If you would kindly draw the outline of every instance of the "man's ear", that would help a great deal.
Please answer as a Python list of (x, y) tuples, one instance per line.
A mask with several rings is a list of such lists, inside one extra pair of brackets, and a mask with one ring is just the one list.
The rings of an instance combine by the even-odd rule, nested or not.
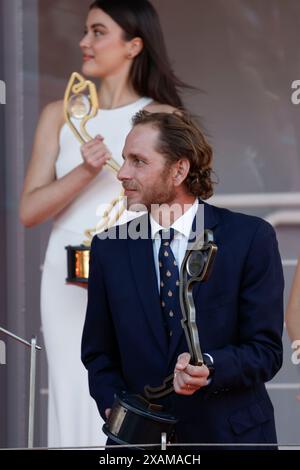
[(180, 186), (186, 178), (187, 177), (190, 170), (190, 164), (189, 160), (185, 159), (180, 159), (174, 166), (174, 175), (173, 177), (175, 186)]

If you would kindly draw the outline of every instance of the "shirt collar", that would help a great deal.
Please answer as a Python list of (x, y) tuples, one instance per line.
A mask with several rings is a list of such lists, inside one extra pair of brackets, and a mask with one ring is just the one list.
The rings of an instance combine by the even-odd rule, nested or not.
[[(198, 209), (199, 202), (197, 197), (192, 206), (180, 217), (170, 226), (175, 230), (175, 238), (182, 238), (182, 236), (188, 239), (191, 231), (194, 218)], [(162, 227), (150, 214), (151, 234), (152, 239), (160, 238), (159, 231), (162, 230), (166, 230), (166, 227)]]

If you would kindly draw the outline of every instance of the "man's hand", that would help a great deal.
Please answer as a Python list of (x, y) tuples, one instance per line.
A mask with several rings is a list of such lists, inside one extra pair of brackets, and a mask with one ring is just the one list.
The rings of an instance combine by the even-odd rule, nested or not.
[(174, 372), (174, 379), (173, 383), (174, 389), (177, 394), (185, 395), (189, 396), (195, 393), (196, 391), (205, 386), (208, 385), (208, 381), (209, 369), (205, 365), (199, 366), (194, 366), (189, 364), (190, 359), (191, 357), (189, 353), (182, 353), (178, 357)]

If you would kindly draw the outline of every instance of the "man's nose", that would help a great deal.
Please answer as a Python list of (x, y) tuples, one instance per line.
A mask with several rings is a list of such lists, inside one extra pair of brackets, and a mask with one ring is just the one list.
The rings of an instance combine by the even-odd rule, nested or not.
[(131, 178), (127, 162), (125, 161), (124, 160), (123, 164), (119, 170), (117, 174), (117, 178), (122, 182), (122, 181), (127, 180)]

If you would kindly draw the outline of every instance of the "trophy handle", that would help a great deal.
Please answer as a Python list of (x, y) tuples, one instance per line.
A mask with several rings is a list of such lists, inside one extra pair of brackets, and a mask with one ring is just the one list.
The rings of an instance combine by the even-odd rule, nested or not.
[[(86, 125), (89, 120), (96, 116), (99, 108), (98, 96), (95, 84), (89, 80), (85, 80), (83, 76), (76, 72), (73, 72), (67, 85), (64, 97), (64, 113), (65, 121), (81, 144), (90, 141), (92, 138), (86, 129)], [(88, 92), (87, 96), (90, 106), (89, 111), (80, 119), (80, 133), (70, 118), (72, 117), (69, 108), (69, 101), (71, 97), (81, 94), (86, 91)], [(121, 166), (112, 158), (105, 163), (115, 172), (118, 172)]]
[[(65, 93), (64, 98), (64, 114), (65, 120), (74, 134), (81, 144), (92, 139), (83, 126), (87, 123), (88, 120), (95, 116), (99, 107), (98, 102), (98, 98), (95, 85), (91, 81), (85, 80), (78, 72), (73, 72), (68, 83)], [(86, 140), (82, 136), (73, 123), (71, 119), (71, 115), (69, 111), (69, 100), (72, 94), (77, 94), (81, 93), (88, 88), (89, 94), (89, 99), (91, 106), (89, 113), (83, 118), (80, 125), (80, 129)]]
[[(196, 250), (192, 247), (186, 254), (181, 267), (180, 278), (181, 278), (180, 287), (180, 303), (183, 317), (181, 323), (184, 330), (191, 358), (190, 363), (194, 365), (200, 366), (204, 364), (200, 343), (196, 319), (196, 311), (192, 293), (194, 285), (199, 282), (207, 281), (210, 276), (217, 251), (217, 247), (213, 240), (213, 233), (209, 230), (205, 230), (204, 235), (204, 242), (201, 248)], [(196, 244), (199, 244), (197, 239)]]
[(145, 397), (149, 400), (154, 399), (158, 399), (166, 396), (173, 392), (174, 388), (173, 389), (173, 384), (174, 374), (172, 373), (164, 379), (163, 384), (157, 387), (151, 387), (150, 385), (146, 385), (144, 388), (144, 393)]
[[(111, 227), (118, 221), (125, 210), (124, 199), (124, 190), (122, 190), (117, 198), (114, 199), (110, 204), (103, 214), (101, 221), (97, 224), (95, 231), (97, 233), (103, 230), (106, 230)], [(110, 219), (112, 211), (116, 208), (119, 203), (119, 207), (116, 210), (116, 211), (115, 215), (111, 218)]]
[[(211, 273), (217, 251), (217, 247), (214, 241), (213, 232), (210, 230), (204, 230), (204, 243), (202, 236), (198, 237), (192, 248), (186, 252), (180, 271), (180, 288), (179, 292), (182, 315), (181, 324), (185, 334), (191, 359), (190, 363), (194, 365), (200, 366), (204, 364), (196, 321), (196, 311), (192, 293), (194, 285), (198, 282), (202, 282), (207, 281)], [(168, 395), (174, 390), (173, 385), (174, 374), (170, 374), (159, 387), (152, 387), (147, 384), (144, 388), (144, 394), (148, 400), (161, 398)]]
[[(82, 144), (91, 140), (92, 136), (87, 132), (86, 127), (87, 122), (96, 116), (99, 109), (98, 94), (94, 83), (85, 79), (82, 75), (77, 72), (73, 72), (70, 78), (65, 91), (63, 103), (64, 115), (65, 121), (75, 136), (78, 141)], [(112, 201), (98, 224), (95, 228), (86, 230), (85, 233), (88, 239), (83, 242), (83, 246), (89, 246), (94, 234), (102, 230), (109, 228), (116, 223), (121, 216), (125, 209), (124, 201), (117, 210), (114, 210), (124, 196), (122, 191), (119, 196)], [(116, 173), (120, 170), (120, 165), (111, 157), (105, 164)], [(72, 117), (80, 120), (79, 130), (72, 120)], [(76, 98), (80, 101), (76, 104)], [(86, 104), (84, 101), (86, 98)], [(74, 99), (74, 105), (72, 102)]]
[[(94, 235), (100, 232), (108, 229), (114, 225), (120, 218), (126, 208), (124, 204), (124, 191), (122, 190), (119, 195), (119, 196), (112, 200), (107, 208), (104, 212), (98, 224), (93, 228), (89, 228), (84, 231), (84, 235), (88, 238), (82, 242), (82, 245), (87, 246), (91, 246), (91, 241)], [(111, 214), (115, 208), (114, 216)], [(118, 203), (119, 207), (117, 208)]]

